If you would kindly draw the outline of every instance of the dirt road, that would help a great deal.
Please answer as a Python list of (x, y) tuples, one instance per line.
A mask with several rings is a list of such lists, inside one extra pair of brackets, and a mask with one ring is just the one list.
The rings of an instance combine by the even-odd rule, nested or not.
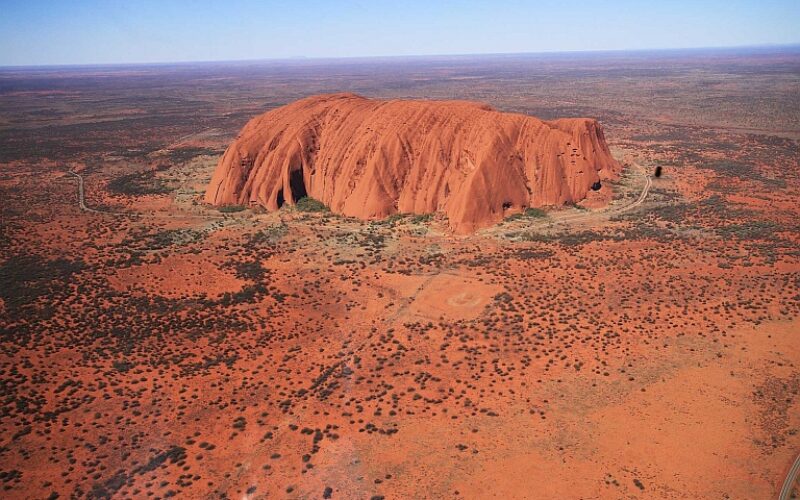
[(779, 500), (790, 500), (792, 492), (798, 480), (798, 476), (800, 475), (800, 455), (798, 455), (788, 473), (785, 481), (779, 495)]
[(598, 214), (607, 215), (617, 215), (631, 210), (641, 205), (645, 200), (652, 186), (652, 179), (647, 173), (645, 168), (637, 164), (633, 165), (639, 170), (639, 174), (645, 181), (641, 192), (635, 200), (627, 204), (620, 206), (609, 206), (602, 210), (567, 214), (567, 215), (542, 221), (545, 224), (549, 223), (553, 224), (588, 221), (594, 219)]
[(599, 218), (612, 216), (624, 213), (638, 207), (646, 200), (653, 183), (652, 179), (645, 168), (637, 164), (633, 165), (638, 171), (637, 177), (641, 177), (644, 181), (641, 191), (634, 201), (616, 206), (611, 205), (599, 210), (573, 211), (551, 211), (544, 218), (531, 221), (524, 225), (520, 224), (515, 224), (504, 227), (492, 228), (486, 232), (504, 236), (527, 230), (550, 227), (561, 224), (572, 224), (595, 221)]
[(85, 193), (84, 180), (82, 176), (76, 172), (71, 170), (67, 172), (74, 176), (78, 179), (78, 201), (80, 209), (83, 211), (94, 213), (104, 213), (104, 212), (94, 209), (87, 207), (85, 203)]
[(84, 178), (76, 172), (70, 170), (67, 172), (78, 179), (78, 200), (79, 208), (83, 211), (90, 213), (114, 215), (120, 216), (125, 215), (154, 218), (159, 219), (204, 219), (224, 220), (230, 218), (223, 215), (201, 214), (183, 214), (179, 213), (173, 214), (149, 214), (145, 212), (116, 212), (104, 210), (98, 210), (87, 206), (85, 202), (85, 193)]

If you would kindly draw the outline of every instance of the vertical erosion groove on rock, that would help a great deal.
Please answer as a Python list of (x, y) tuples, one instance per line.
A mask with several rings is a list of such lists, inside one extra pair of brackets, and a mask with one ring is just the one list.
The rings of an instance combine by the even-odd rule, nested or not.
[(497, 112), (485, 104), (465, 101), (374, 100), (352, 94), (334, 94), (309, 97), (270, 111), (251, 120), (225, 152), (208, 187), (204, 201), (214, 205), (260, 205), (271, 211), (307, 196), (320, 200), (336, 213), (366, 219), (382, 218), (395, 213), (446, 213), (453, 231), (464, 234), (487, 226), (528, 207), (552, 206), (579, 201), (602, 180), (618, 173), (619, 166), (610, 153), (600, 126), (594, 119), (576, 118), (545, 121), (522, 114)]

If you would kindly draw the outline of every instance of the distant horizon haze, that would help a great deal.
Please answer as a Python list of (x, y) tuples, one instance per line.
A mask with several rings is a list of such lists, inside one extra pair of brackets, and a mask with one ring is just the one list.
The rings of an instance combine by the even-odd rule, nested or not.
[(624, 0), (564, 2), (504, 0), (492, 2), (442, 0), (438, 2), (411, 0), (401, 4), (376, 0), (371, 2), (318, 0), (287, 3), (234, 0), (227, 2), (176, 0), (130, 2), (90, 0), (59, 2), (0, 0), (0, 66), (39, 66), (149, 64), (355, 58), (563, 53), (772, 46), (792, 46), (800, 43), (800, 2), (793, 0), (717, 0), (699, 1), (679, 0), (658, 4)]
[(492, 53), (410, 54), (397, 55), (308, 57), (299, 56), (251, 59), (200, 60), (127, 62), (115, 63), (76, 63), (56, 64), (0, 65), (0, 70), (33, 69), (71, 69), (96, 68), (213, 65), (239, 65), (283, 63), (288, 64), (354, 62), (371, 62), (399, 60), (443, 60), (473, 58), (477, 59), (538, 57), (552, 59), (560, 59), (586, 57), (616, 56), (641, 57), (647, 56), (662, 57), (678, 55), (696, 56), (729, 54), (733, 56), (738, 56), (744, 53), (779, 54), (785, 52), (793, 53), (800, 52), (800, 43), (795, 44), (769, 44), (734, 46), (704, 47), (692, 47), (640, 49), (590, 50)]

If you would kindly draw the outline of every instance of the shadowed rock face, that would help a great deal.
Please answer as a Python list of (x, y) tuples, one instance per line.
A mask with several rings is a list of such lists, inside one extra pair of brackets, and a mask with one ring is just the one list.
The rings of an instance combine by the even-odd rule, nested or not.
[(588, 118), (562, 119), (548, 122), (526, 115), (498, 112), (483, 104), (461, 101), (370, 100), (351, 93), (312, 96), (262, 114), (249, 122), (225, 152), (206, 191), (205, 202), (215, 205), (235, 204), (260, 205), (273, 211), (306, 195), (324, 202), (334, 212), (363, 219), (382, 218), (397, 212), (422, 214), (440, 211), (446, 214), (454, 231), (464, 233), (496, 223), (508, 215), (530, 207), (557, 205), (582, 200), (595, 183), (618, 170), (597, 122)]

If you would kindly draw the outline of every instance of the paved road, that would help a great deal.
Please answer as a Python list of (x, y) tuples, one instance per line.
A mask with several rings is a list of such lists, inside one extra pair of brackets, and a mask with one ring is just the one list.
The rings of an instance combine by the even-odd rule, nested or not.
[(800, 474), (800, 455), (798, 455), (788, 473), (785, 481), (779, 495), (779, 500), (790, 500), (792, 492)]

